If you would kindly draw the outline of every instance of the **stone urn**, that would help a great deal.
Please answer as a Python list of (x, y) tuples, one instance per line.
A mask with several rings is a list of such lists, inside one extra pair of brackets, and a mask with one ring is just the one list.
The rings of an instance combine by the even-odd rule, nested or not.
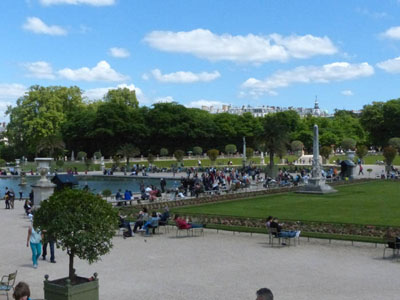
[(32, 185), (33, 190), (34, 194), (34, 206), (39, 208), (41, 201), (48, 199), (54, 192), (54, 188), (57, 186), (49, 181), (46, 177), (50, 169), (50, 164), (52, 160), (53, 162), (53, 158), (35, 158), (36, 163), (37, 161), (38, 166), (38, 170), (41, 177), (39, 181), (36, 183)]

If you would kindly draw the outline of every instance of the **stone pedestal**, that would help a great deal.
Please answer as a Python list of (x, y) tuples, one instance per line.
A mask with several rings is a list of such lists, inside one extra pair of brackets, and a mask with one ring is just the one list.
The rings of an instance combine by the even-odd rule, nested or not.
[(334, 189), (330, 186), (325, 183), (325, 178), (309, 178), (307, 184), (297, 191), (299, 193), (320, 194), (333, 193), (338, 191)]
[(34, 206), (39, 208), (41, 201), (48, 199), (54, 192), (54, 188), (57, 186), (48, 180), (46, 176), (50, 168), (50, 162), (54, 159), (52, 158), (35, 158), (35, 160), (38, 164), (38, 169), (41, 176), (40, 180), (36, 183), (32, 185), (33, 190), (34, 194)]

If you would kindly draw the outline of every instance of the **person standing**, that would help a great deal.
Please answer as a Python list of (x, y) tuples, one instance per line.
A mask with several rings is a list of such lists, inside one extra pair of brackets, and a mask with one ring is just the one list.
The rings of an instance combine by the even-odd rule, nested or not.
[(14, 209), (15, 195), (14, 191), (12, 190), (14, 189), (10, 189), (9, 194), (10, 208), (13, 209)]
[(33, 221), (30, 227), (29, 226), (26, 246), (28, 247), (31, 246), (33, 267), (36, 269), (38, 266), (38, 258), (40, 257), (42, 248), (41, 239), (42, 239), (41, 232), (33, 227)]
[(161, 192), (164, 193), (165, 193), (166, 181), (164, 178), (161, 178), (160, 182)]
[(47, 250), (48, 243), (50, 247), (50, 262), (52, 263), (56, 263), (55, 258), (55, 252), (54, 248), (55, 242), (54, 238), (53, 238), (47, 234), (46, 233), (44, 229), (43, 241), (42, 254), (42, 259), (45, 260), (46, 260)]
[(10, 200), (8, 187), (6, 187), (5, 190), (5, 197), (4, 195), (5, 203), (5, 207), (6, 205), (5, 209), (10, 209)]

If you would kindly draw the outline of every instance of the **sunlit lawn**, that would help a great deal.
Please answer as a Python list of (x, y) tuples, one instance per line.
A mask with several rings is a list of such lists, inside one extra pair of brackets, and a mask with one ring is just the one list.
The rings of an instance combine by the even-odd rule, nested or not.
[(315, 221), (360, 224), (385, 225), (400, 226), (400, 182), (379, 181), (336, 187), (339, 192), (334, 194), (317, 195), (289, 193), (251, 198), (233, 201), (174, 209), (174, 212), (248, 217), (265, 218), (270, 215), (276, 216), (281, 219), (305, 221)]

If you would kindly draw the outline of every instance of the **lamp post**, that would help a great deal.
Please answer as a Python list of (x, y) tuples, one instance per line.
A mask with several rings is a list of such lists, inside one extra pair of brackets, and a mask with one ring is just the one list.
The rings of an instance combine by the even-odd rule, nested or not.
[(244, 136), (243, 138), (243, 168), (247, 167), (246, 166), (246, 140)]

